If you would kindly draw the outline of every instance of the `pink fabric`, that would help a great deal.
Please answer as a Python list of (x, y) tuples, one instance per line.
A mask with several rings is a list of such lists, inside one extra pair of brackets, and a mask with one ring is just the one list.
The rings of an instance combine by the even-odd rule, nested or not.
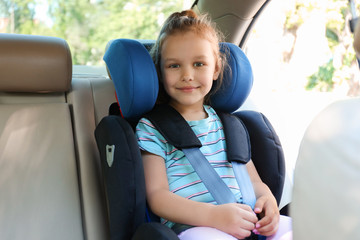
[(179, 234), (178, 237), (182, 240), (236, 240), (236, 238), (226, 233), (211, 227), (193, 227)]
[(279, 228), (277, 232), (273, 235), (269, 237), (267, 237), (267, 240), (292, 240), (292, 220), (290, 217), (284, 216), (281, 215), (280, 218), (279, 224)]
[[(214, 228), (206, 227), (193, 227), (179, 234), (180, 240), (237, 240), (236, 238), (228, 234)], [(292, 223), (291, 218), (284, 216), (280, 216), (279, 228), (276, 234), (267, 238), (267, 240), (292, 240)]]

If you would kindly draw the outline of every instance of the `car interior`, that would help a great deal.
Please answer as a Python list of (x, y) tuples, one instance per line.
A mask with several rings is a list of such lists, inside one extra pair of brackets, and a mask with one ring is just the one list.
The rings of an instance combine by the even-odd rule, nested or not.
[[(84, 66), (73, 66), (70, 49), (66, 39), (44, 36), (0, 33), (0, 239), (9, 240), (67, 239), (80, 240), (122, 239), (110, 232), (111, 224), (109, 214), (109, 206), (102, 168), (103, 160), (100, 155), (94, 133), (96, 128), (104, 117), (108, 116), (117, 100), (115, 86), (106, 69), (94, 69)], [(240, 1), (230, 0), (221, 1), (213, 0), (196, 0), (192, 7), (196, 12), (209, 14), (226, 37), (226, 41), (243, 48), (260, 14), (271, 0), (244, 0)], [(279, 200), (280, 209), (287, 205), (289, 201)], [(284, 193), (289, 194), (293, 189), (285, 184)], [(140, 41), (143, 45), (148, 47), (149, 41)], [(109, 47), (114, 39), (109, 39)], [(353, 226), (359, 226), (358, 222)], [(349, 219), (355, 221), (354, 217)], [(295, 239), (305, 239), (300, 237)]]

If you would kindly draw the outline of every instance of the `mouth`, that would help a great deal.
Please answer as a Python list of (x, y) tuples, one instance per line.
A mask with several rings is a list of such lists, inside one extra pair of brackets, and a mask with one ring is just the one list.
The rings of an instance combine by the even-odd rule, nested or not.
[(185, 92), (191, 92), (197, 89), (199, 87), (189, 86), (184, 86), (186, 87), (182, 87), (176, 88), (179, 90)]

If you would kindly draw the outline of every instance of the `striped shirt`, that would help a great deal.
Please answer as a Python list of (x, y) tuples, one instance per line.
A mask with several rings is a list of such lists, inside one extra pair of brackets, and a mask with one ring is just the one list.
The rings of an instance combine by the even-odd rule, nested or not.
[[(142, 118), (139, 122), (136, 128), (136, 134), (139, 146), (141, 150), (149, 152), (164, 158), (166, 168), (169, 187), (170, 191), (185, 198), (200, 202), (217, 204), (181, 150), (176, 149), (173, 145), (169, 144), (165, 138), (159, 133), (148, 119)], [(213, 108), (205, 105), (204, 108), (208, 115), (208, 118), (197, 121), (187, 121), (202, 144), (200, 150), (216, 171), (232, 191), (236, 197), (241, 203), (241, 194), (232, 167), (231, 163), (227, 161), (226, 148), (226, 143), (224, 135), (222, 123)], [(162, 222), (172, 228), (174, 223), (162, 219)]]

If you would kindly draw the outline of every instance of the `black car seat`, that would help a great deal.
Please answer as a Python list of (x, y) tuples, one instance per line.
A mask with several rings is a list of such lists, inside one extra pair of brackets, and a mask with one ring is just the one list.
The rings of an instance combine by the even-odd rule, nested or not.
[[(140, 152), (134, 135), (133, 128), (141, 116), (148, 112), (154, 107), (158, 91), (158, 82), (156, 70), (148, 51), (140, 41), (126, 39), (117, 39), (111, 43), (104, 57), (110, 77), (114, 83), (120, 111), (119, 115), (111, 115), (104, 118), (97, 127), (95, 133), (101, 157), (107, 198), (110, 227), (110, 234), (112, 239), (131, 239), (138, 227), (146, 221), (146, 203), (143, 170)], [(228, 51), (228, 60), (231, 71), (225, 72), (224, 87), (211, 98), (212, 106), (217, 110), (230, 113), (236, 116), (245, 124), (250, 138), (252, 159), (262, 179), (270, 188), (279, 204), (281, 198), (285, 173), (285, 166), (283, 152), (279, 139), (271, 125), (264, 115), (258, 112), (250, 111), (238, 111), (250, 93), (253, 81), (251, 66), (247, 58), (240, 48), (232, 44), (223, 43)], [(151, 231), (153, 225), (146, 224), (141, 228), (145, 231)], [(163, 229), (159, 231), (169, 231)]]

